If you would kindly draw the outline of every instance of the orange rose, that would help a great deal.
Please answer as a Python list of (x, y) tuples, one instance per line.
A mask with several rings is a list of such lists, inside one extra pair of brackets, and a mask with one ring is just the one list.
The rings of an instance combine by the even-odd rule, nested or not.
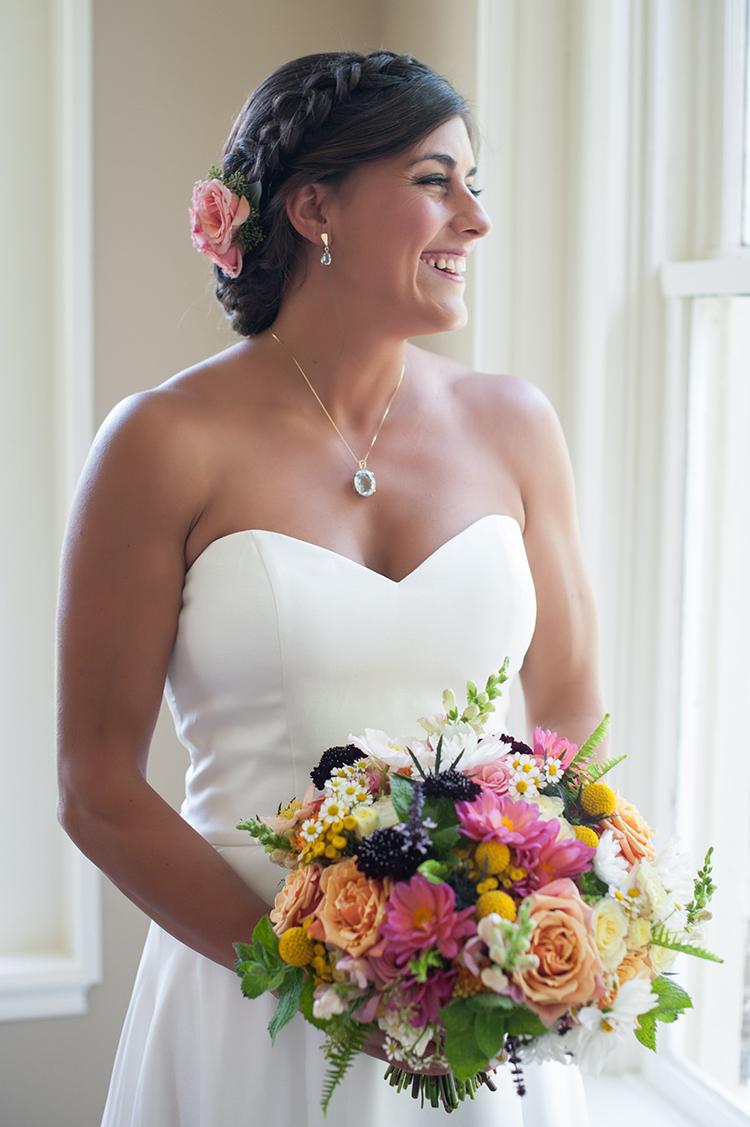
[(372, 948), (379, 941), (378, 928), (385, 920), (385, 904), (393, 888), (393, 881), (389, 877), (382, 881), (366, 878), (357, 867), (355, 858), (348, 858), (323, 870), (320, 880), (322, 898), (315, 911), (315, 918), (307, 930), (312, 938), (337, 945), (355, 958)]
[(586, 1003), (600, 996), (604, 990), (602, 979), (603, 970), (591, 927), (592, 910), (584, 903), (576, 886), (571, 879), (564, 878), (552, 882), (531, 895), (531, 918), (535, 925), (529, 950), (539, 961), (537, 968), (514, 972), (514, 980), (525, 992), (527, 1005), (537, 1013), (548, 1028), (571, 1006)]
[(615, 814), (600, 824), (603, 829), (611, 828), (619, 842), (622, 853), (630, 866), (645, 858), (651, 861), (655, 856), (655, 850), (649, 839), (656, 831), (649, 827), (636, 808), (615, 792), (616, 803)]
[(618, 967), (617, 972), (620, 986), (635, 977), (640, 975), (650, 978), (654, 977), (649, 964), (647, 956), (645, 951), (629, 951)]
[(269, 915), (274, 930), (279, 936), (290, 928), (299, 926), (304, 918), (312, 914), (321, 898), (320, 881), (322, 868), (319, 864), (303, 865), (287, 874), (284, 885), (275, 898), (275, 905)]

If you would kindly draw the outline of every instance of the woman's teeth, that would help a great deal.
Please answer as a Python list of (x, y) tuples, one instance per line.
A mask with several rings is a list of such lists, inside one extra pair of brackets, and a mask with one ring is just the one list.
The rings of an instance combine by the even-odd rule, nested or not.
[(442, 271), (458, 274), (462, 274), (466, 272), (466, 263), (464, 259), (459, 257), (455, 259), (451, 258), (427, 258), (427, 264)]

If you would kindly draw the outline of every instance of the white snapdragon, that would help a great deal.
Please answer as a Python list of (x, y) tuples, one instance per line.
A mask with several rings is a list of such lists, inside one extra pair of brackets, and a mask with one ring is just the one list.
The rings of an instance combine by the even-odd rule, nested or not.
[(347, 1009), (346, 1003), (333, 986), (321, 985), (315, 988), (313, 1006), (313, 1016), (321, 1021), (342, 1013)]

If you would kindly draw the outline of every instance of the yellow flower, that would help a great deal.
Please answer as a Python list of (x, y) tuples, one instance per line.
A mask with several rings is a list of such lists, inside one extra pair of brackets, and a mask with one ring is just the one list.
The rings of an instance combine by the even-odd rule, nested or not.
[(475, 852), (475, 864), (481, 874), (491, 876), (503, 872), (507, 867), (510, 861), (510, 851), (508, 845), (493, 841), (479, 843)]
[(602, 783), (594, 783), (584, 786), (581, 797), (581, 806), (585, 813), (592, 817), (607, 817), (614, 814), (616, 806), (616, 796), (610, 787)]
[(282, 960), (291, 966), (300, 967), (306, 966), (314, 960), (314, 945), (303, 927), (293, 927), (284, 932), (279, 939), (279, 955)]
[(597, 847), (599, 839), (597, 834), (591, 827), (583, 826), (575, 826), (575, 837), (586, 845), (595, 848)]
[(477, 901), (474, 915), (477, 921), (492, 913), (496, 913), (505, 919), (512, 921), (516, 919), (516, 906), (511, 897), (502, 891), (498, 890), (493, 890), (480, 895)]

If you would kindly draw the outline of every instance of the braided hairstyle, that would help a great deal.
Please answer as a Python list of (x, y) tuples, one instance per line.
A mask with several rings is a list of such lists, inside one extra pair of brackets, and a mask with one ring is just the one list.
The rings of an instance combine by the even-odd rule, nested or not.
[(392, 156), (410, 148), (447, 121), (459, 115), (472, 132), (467, 103), (444, 78), (412, 57), (381, 50), (365, 55), (352, 52), (325, 53), (306, 56), (278, 67), (253, 93), (238, 116), (224, 150), (223, 169), (226, 176), (240, 171), (249, 182), (261, 181), (260, 218), (266, 238), (257, 248), (244, 256), (241, 274), (232, 280), (215, 267), (217, 296), (237, 333), (253, 337), (270, 326), (278, 314), (284, 290), (304, 252), (305, 239), (294, 229), (286, 214), (286, 200), (297, 189), (312, 182), (340, 185), (358, 165)]

